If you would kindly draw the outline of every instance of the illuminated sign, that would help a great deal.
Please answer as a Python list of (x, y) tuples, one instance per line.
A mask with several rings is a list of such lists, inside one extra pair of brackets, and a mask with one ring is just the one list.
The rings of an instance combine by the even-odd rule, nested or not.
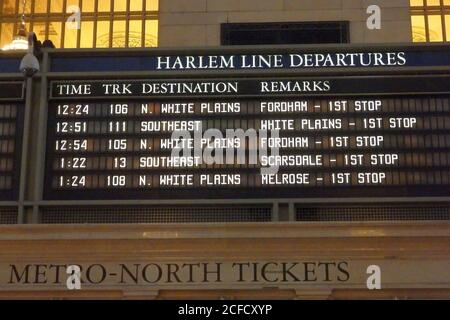
[(91, 57), (67, 55), (55, 55), (51, 62), (51, 70), (57, 72), (69, 72), (132, 71), (170, 72), (183, 71), (199, 71), (208, 73), (218, 71), (277, 70), (302, 71), (312, 69), (327, 69), (386, 68), (429, 67), (450, 66), (450, 57), (447, 48), (433, 47), (422, 48), (418, 47), (396, 48), (387, 48), (379, 47), (355, 49), (349, 51), (344, 45), (339, 51), (334, 48), (321, 48), (320, 51), (313, 47), (304, 47), (299, 49), (287, 48), (279, 50), (275, 50), (271, 48), (263, 48), (259, 50), (265, 52), (243, 52), (237, 53), (234, 48), (226, 49), (194, 50), (189, 53), (160, 50), (154, 51), (147, 55), (136, 55), (132, 56), (117, 52), (113, 57), (103, 54), (96, 55), (95, 62)]
[(46, 198), (51, 199), (134, 199), (271, 198), (414, 196), (445, 196), (450, 185), (450, 100), (446, 94), (450, 84), (450, 77), (445, 75), (400, 76), (377, 76), (285, 78), (153, 79), (106, 81), (52, 81), (47, 150)]

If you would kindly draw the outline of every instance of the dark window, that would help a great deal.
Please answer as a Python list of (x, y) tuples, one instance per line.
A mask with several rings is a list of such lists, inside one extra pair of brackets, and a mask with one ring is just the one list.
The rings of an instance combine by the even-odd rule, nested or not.
[(221, 25), (221, 41), (222, 45), (253, 45), (286, 44), (306, 44), (329, 43), (345, 43), (349, 42), (349, 24), (346, 20), (339, 22), (306, 22), (284, 23), (226, 23)]

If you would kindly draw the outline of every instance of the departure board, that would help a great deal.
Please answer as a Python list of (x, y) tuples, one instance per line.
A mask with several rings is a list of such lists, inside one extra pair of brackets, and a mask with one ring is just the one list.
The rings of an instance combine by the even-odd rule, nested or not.
[(24, 110), (23, 98), (24, 90), (22, 82), (0, 82), (0, 200), (16, 200), (18, 193), (18, 187), (20, 167), (20, 160), (23, 124), (23, 108)]
[(101, 81), (55, 81), (51, 83), (51, 97), (49, 102), (45, 198), (50, 199), (168, 199), (299, 198), (448, 196), (450, 184), (450, 94), (450, 77), (443, 75), (411, 76), (275, 78), (178, 79)]

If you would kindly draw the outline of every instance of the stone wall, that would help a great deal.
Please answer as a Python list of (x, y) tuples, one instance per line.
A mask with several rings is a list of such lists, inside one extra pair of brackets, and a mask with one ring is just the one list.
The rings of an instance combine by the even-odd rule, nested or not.
[[(411, 42), (411, 28), (410, 23), (409, 0), (160, 0), (159, 45), (165, 47), (220, 46), (220, 24), (225, 23), (260, 22), (290, 22), (313, 21), (350, 21), (350, 43), (388, 43)], [(367, 7), (375, 3), (382, 8), (382, 30), (368, 30), (366, 26), (366, 20), (368, 16), (366, 12)]]

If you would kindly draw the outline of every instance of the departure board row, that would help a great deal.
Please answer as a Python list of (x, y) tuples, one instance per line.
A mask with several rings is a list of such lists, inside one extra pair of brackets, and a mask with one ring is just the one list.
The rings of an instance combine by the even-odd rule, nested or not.
[(202, 120), (145, 120), (87, 121), (57, 121), (56, 126), (56, 132), (62, 136), (85, 134), (106, 134), (111, 135), (170, 132), (181, 131), (187, 131), (191, 132), (209, 129), (225, 130), (239, 128), (245, 130), (251, 129), (275, 131), (315, 131), (319, 132), (326, 131), (364, 131), (387, 130), (450, 130), (450, 116), (415, 116), (404, 118), (396, 117), (327, 118), (311, 119), (307, 118), (287, 119), (276, 119), (256, 118), (249, 120), (243, 119), (215, 119), (210, 121)]
[[(450, 150), (446, 152), (384, 153), (363, 153), (299, 154), (289, 154), (261, 156), (258, 164), (241, 164), (236, 156), (226, 158), (224, 163), (205, 163), (201, 157), (192, 156), (188, 157), (174, 157), (169, 154), (165, 156), (149, 156), (145, 155), (137, 156), (97, 156), (59, 157), (54, 160), (52, 168), (56, 170), (76, 171), (82, 169), (86, 171), (111, 170), (115, 171), (132, 170), (149, 170), (159, 171), (163, 169), (175, 169), (180, 168), (188, 170), (193, 169), (224, 168), (254, 168), (260, 165), (265, 166), (298, 167), (306, 167), (311, 169), (328, 167), (333, 168), (347, 168), (356, 167), (369, 169), (373, 167), (429, 167), (450, 166)], [(8, 163), (8, 167), (12, 164)]]
[(443, 95), (429, 96), (369, 96), (354, 98), (339, 97), (297, 98), (167, 99), (102, 100), (96, 101), (70, 99), (50, 102), (47, 153), (46, 198), (58, 198), (112, 199), (117, 198), (152, 199), (298, 197), (351, 197), (447, 195), (450, 182), (450, 97)]
[(182, 100), (178, 101), (154, 102), (135, 102), (119, 103), (115, 102), (107, 103), (57, 103), (56, 112), (58, 116), (71, 118), (82, 117), (122, 117), (145, 116), (150, 117), (164, 115), (184, 116), (195, 115), (201, 115), (214, 117), (222, 115), (231, 115), (236, 114), (243, 115), (276, 114), (303, 114), (316, 113), (320, 114), (329, 113), (373, 113), (377, 114), (415, 112), (413, 113), (445, 112), (450, 109), (450, 100), (446, 97), (439, 98), (395, 99), (336, 99), (332, 100), (320, 99), (299, 99), (258, 101), (254, 100), (241, 101), (233, 100), (224, 102), (207, 100), (199, 102)]
[[(345, 148), (347, 150), (358, 150), (370, 147), (383, 147), (383, 149), (393, 149), (404, 148), (409, 149), (450, 148), (450, 133), (415, 134), (402, 134), (362, 135), (348, 134), (344, 136), (335, 136), (327, 134), (319, 136), (308, 134), (303, 134), (299, 136), (294, 133), (280, 133), (279, 137), (261, 137), (258, 141), (259, 146), (270, 148), (301, 150), (337, 150)], [(170, 133), (151, 138), (143, 136), (135, 138), (117, 139), (102, 138), (97, 135), (87, 135), (81, 139), (77, 137), (64, 136), (54, 142), (54, 151), (65, 155), (75, 152), (80, 154), (91, 153), (109, 154), (114, 152), (119, 147), (122, 153), (130, 152), (134, 154), (147, 153), (150, 149), (154, 152), (171, 152), (174, 147), (193, 147), (195, 139), (172, 139)], [(233, 138), (228, 139), (212, 142), (205, 140), (200, 141), (201, 145), (207, 148), (218, 146), (241, 147), (241, 139)], [(249, 143), (248, 149), (255, 149), (254, 145)]]

